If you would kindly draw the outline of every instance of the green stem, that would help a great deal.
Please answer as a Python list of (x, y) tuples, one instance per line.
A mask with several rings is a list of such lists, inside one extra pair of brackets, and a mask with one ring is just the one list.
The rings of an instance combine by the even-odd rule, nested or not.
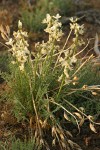
[(59, 90), (57, 96), (57, 100), (61, 92), (62, 88), (64, 84), (64, 81), (65, 75), (63, 74), (61, 85), (60, 84)]

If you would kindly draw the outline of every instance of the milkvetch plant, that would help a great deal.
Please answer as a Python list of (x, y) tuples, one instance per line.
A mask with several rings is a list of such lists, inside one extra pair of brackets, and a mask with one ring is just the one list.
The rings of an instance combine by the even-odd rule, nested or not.
[[(74, 145), (77, 146), (77, 150), (81, 148), (70, 140), (69, 139), (69, 135), (71, 138), (71, 134), (67, 131), (61, 126), (60, 119), (57, 115), (58, 112), (61, 112), (61, 119), (71, 120), (72, 117), (78, 126), (79, 130), (83, 120), (83, 123), (86, 117), (90, 122), (90, 129), (96, 132), (94, 125), (96, 123), (92, 120), (91, 116), (88, 116), (84, 113), (83, 108), (80, 109), (75, 106), (69, 101), (68, 96), (79, 91), (87, 91), (92, 92), (96, 86), (91, 88), (87, 85), (84, 89), (84, 84), (79, 87), (75, 86), (79, 83), (79, 77), (77, 77), (82, 69), (82, 68), (86, 67), (86, 64), (89, 63), (92, 65), (91, 61), (92, 55), (86, 61), (82, 62), (78, 60), (77, 56), (79, 52), (77, 52), (78, 47), (82, 46), (85, 43), (80, 39), (79, 35), (82, 35), (84, 31), (83, 25), (79, 25), (75, 22), (78, 20), (71, 17), (70, 32), (65, 43), (63, 47), (60, 47), (59, 43), (61, 38), (63, 34), (62, 29), (62, 25), (59, 21), (60, 15), (58, 14), (55, 16), (51, 16), (47, 13), (46, 19), (43, 20), (43, 23), (47, 25), (46, 29), (44, 31), (48, 34), (48, 38), (47, 42), (42, 41), (42, 43), (38, 42), (35, 46), (36, 52), (31, 52), (28, 48), (29, 46), (27, 40), (26, 40), (28, 36), (27, 32), (23, 31), (22, 24), (19, 20), (18, 25), (18, 31), (13, 33), (13, 37), (10, 39), (9, 34), (2, 29), (2, 35), (6, 40), (6, 44), (9, 48), (11, 61), (10, 66), (10, 73), (5, 76), (6, 81), (10, 88), (9, 99), (13, 105), (13, 111), (15, 115), (19, 121), (24, 120), (29, 121), (30, 127), (34, 129), (33, 131), (35, 137), (36, 143), (46, 146), (46, 149), (50, 149), (48, 143), (44, 137), (47, 127), (51, 132), (52, 138), (52, 145), (55, 146), (57, 142), (58, 142), (62, 150), (65, 149), (69, 150), (70, 148), (74, 149)], [(71, 46), (67, 48), (67, 43), (72, 32), (76, 36), (73, 38), (73, 42)], [(34, 59), (32, 59), (31, 55), (34, 55)]]

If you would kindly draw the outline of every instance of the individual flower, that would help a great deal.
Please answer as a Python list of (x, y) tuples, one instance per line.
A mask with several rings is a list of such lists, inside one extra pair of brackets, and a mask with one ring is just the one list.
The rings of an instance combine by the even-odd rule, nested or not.
[(20, 71), (22, 71), (23, 73), (24, 69), (24, 63), (20, 63), (22, 64), (19, 66)]
[(77, 22), (78, 19), (73, 17), (72, 18), (71, 16), (70, 21), (73, 23)]
[(64, 73), (67, 79), (69, 79), (68, 69), (65, 67), (64, 68)]
[(55, 16), (52, 17), (55, 18), (57, 20), (62, 17), (58, 14)]
[(12, 46), (14, 41), (13, 40), (11, 37), (7, 43), (6, 41), (6, 44)]
[(63, 74), (60, 74), (62, 75), (58, 78), (58, 82), (61, 82), (63, 78)]
[(17, 63), (15, 61), (11, 61), (11, 62), (13, 65)]
[(22, 29), (22, 23), (19, 19), (18, 24), (18, 28), (21, 29)]
[(77, 58), (74, 56), (72, 56), (71, 59), (70, 63), (71, 65), (76, 63), (77, 62)]
[(52, 18), (48, 13), (46, 16), (46, 19), (43, 20), (42, 23), (46, 23), (46, 24), (50, 23), (50, 22)]

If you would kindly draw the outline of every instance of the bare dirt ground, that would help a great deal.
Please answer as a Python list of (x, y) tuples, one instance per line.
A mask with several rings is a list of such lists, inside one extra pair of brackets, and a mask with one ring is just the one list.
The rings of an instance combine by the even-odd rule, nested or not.
[[(87, 46), (86, 52), (90, 50), (93, 51), (93, 49), (95, 38), (96, 33), (98, 33), (99, 40), (100, 42), (100, 16), (97, 15), (100, 15), (99, 9), (100, 11), (100, 0), (83, 0), (84, 5), (81, 6), (81, 2), (77, 7), (77, 12), (80, 12), (82, 6), (83, 16), (85, 13), (86, 17), (80, 21), (82, 22), (80, 23), (84, 23), (85, 27), (85, 34), (83, 38), (84, 39), (92, 38), (91, 43), (88, 47)], [(24, 137), (27, 133), (28, 129), (28, 125), (24, 124), (17, 123), (16, 119), (11, 115), (11, 105), (5, 102), (0, 102), (0, 141), (4, 141), (8, 139), (10, 137), (8, 136), (14, 135), (17, 137), (19, 137), (24, 138)], [(89, 130), (89, 127), (85, 126), (81, 129), (81, 133), (78, 135), (77, 136), (77, 131), (75, 127), (73, 126), (68, 130), (72, 130), (72, 132), (74, 136), (74, 141), (79, 144), (82, 148), (84, 150), (100, 150), (100, 127), (98, 126), (96, 127), (97, 133), (97, 134)], [(17, 22), (20, 16), (20, 14), (19, 7), (20, 3), (9, 0), (5, 1), (4, 0), (0, 1), (0, 24), (7, 25), (11, 26), (11, 30), (17, 28)], [(34, 41), (38, 41), (38, 39), (42, 39), (42, 35), (41, 34), (31, 33), (32, 34), (30, 38), (31, 44), (32, 45), (34, 45)], [(3, 83), (0, 84), (0, 95), (8, 88), (4, 81)], [(3, 53), (5, 49), (3, 45), (1, 43), (0, 46), (0, 57)], [(0, 36), (0, 41), (3, 42), (2, 38)], [(99, 117), (98, 119), (98, 123), (100, 121)], [(89, 10), (93, 10), (92, 12), (90, 11), (89, 13)], [(34, 38), (35, 38), (35, 40), (31, 40)], [(85, 12), (85, 11), (87, 11), (86, 15)], [(94, 11), (98, 11), (98, 13), (96, 12)], [(22, 134), (25, 133), (24, 135)], [(1, 96), (0, 97), (1, 100)]]

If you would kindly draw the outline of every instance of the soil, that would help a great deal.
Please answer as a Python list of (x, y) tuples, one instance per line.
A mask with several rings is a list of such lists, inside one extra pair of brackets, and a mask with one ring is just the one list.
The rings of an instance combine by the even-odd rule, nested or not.
[[(24, 137), (28, 134), (29, 126), (25, 123), (18, 123), (15, 117), (13, 115), (12, 117), (11, 106), (12, 108), (11, 104), (7, 103), (6, 101), (2, 101), (1, 96), (5, 91), (5, 90), (9, 90), (5, 82), (3, 80), (1, 81), (0, 82), (0, 100), (1, 98), (0, 105), (0, 141), (4, 141), (8, 139), (12, 135), (24, 139)], [(80, 134), (77, 135), (77, 128), (72, 125), (68, 125), (68, 129), (72, 132), (73, 136), (73, 140), (81, 146), (83, 150), (100, 150), (100, 126), (96, 126), (97, 133), (93, 133), (89, 128), (87, 125), (82, 127), (81, 130)], [(0, 26), (1, 24), (5, 25), (9, 25), (11, 29), (11, 31), (17, 29), (17, 23), (19, 19), (21, 16), (19, 6), (21, 6), (21, 5), (20, 1), (16, 0), (17, 1), (9, 0), (1, 0), (0, 3)], [(91, 38), (92, 39), (91, 42), (82, 55), (83, 55), (88, 52), (90, 52), (87, 54), (94, 53), (93, 49), (94, 45), (95, 37), (96, 33), (98, 33), (99, 40), (100, 42), (100, 15), (99, 18), (97, 14), (93, 13), (84, 18), (80, 21), (80, 23), (84, 23), (85, 29), (85, 34), (83, 38), (83, 39), (87, 39)], [(93, 10), (99, 11), (100, 9), (100, 0), (82, 0), (78, 5), (77, 3), (76, 12)], [(35, 33), (31, 32), (29, 41), (31, 45), (30, 48), (33, 49), (34, 49), (34, 44), (35, 42), (43, 40), (43, 36), (46, 40), (46, 35), (42, 36), (44, 35), (40, 33)], [(0, 45), (0, 56), (2, 56), (5, 52), (5, 48), (1, 43)], [(65, 35), (63, 41), (61, 42), (65, 41), (65, 38), (68, 33), (69, 29), (69, 26), (65, 32)], [(0, 42), (3, 42), (2, 38), (0, 36)], [(100, 119), (98, 118), (97, 122), (100, 122)], [(81, 5), (81, 2), (82, 2), (83, 5)], [(73, 16), (75, 16), (74, 13)], [(64, 16), (67, 17), (69, 16)], [(64, 27), (66, 24), (65, 22), (65, 24)], [(83, 13), (84, 16), (84, 12)]]

